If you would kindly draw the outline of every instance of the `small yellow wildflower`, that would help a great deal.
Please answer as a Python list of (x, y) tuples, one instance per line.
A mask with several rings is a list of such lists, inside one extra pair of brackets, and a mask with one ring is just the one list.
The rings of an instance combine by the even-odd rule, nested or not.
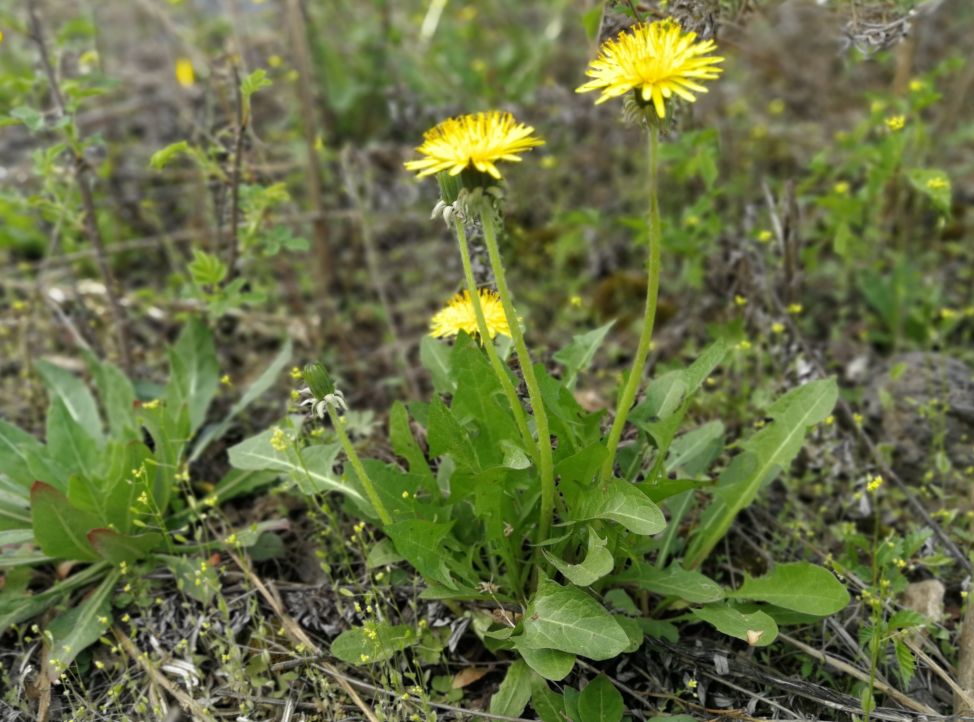
[(686, 226), (692, 228), (697, 226), (701, 222), (698, 216), (691, 214), (686, 217), (684, 221)]
[(833, 425), (835, 421), (835, 419), (834, 415), (830, 415), (825, 418), (824, 423), (827, 425)]
[(291, 378), (294, 380), (301, 380), (303, 377), (303, 372), (299, 367), (295, 366), (291, 368), (289, 373)]
[(744, 296), (737, 294), (734, 298), (734, 302), (736, 306), (742, 307), (747, 304), (747, 300)]
[(950, 187), (950, 182), (948, 179), (941, 176), (937, 176), (929, 179), (925, 184), (928, 189), (935, 190), (945, 189)]
[(858, 426), (861, 426), (863, 422), (863, 417), (861, 413), (857, 412), (853, 414), (853, 419), (854, 423)]
[(774, 238), (773, 233), (769, 230), (765, 229), (758, 232), (757, 236), (757, 240), (762, 243), (766, 243), (770, 242)]
[(229, 374), (223, 374), (220, 379), (221, 384), (228, 387), (232, 386), (232, 382), (231, 378)]
[(875, 493), (882, 486), (884, 482), (884, 478), (880, 475), (874, 475), (870, 480), (867, 485), (867, 491), (871, 493)]
[(570, 297), (569, 302), (571, 306), (577, 308), (581, 307), (582, 303), (582, 296), (575, 294)]
[(798, 315), (803, 312), (803, 308), (802, 304), (798, 303), (793, 303), (788, 305), (787, 312), (792, 315)]
[[(479, 334), (478, 325), (470, 293), (465, 291), (453, 297), (447, 305), (431, 319), (430, 335), (439, 338), (456, 336), (462, 331), (472, 335)], [(500, 299), (493, 291), (482, 289), (479, 293), (480, 302), (485, 317), (487, 329), (492, 339), (499, 333), (510, 337), (510, 328)]]
[(896, 116), (891, 116), (885, 119), (885, 125), (890, 132), (896, 132), (903, 129), (905, 125), (906, 119), (904, 115), (894, 115)]
[(596, 105), (636, 90), (637, 99), (645, 104), (652, 103), (658, 117), (665, 118), (665, 101), (676, 95), (690, 103), (696, 100), (694, 93), (708, 92), (699, 81), (716, 79), (722, 71), (718, 66), (725, 58), (708, 54), (717, 48), (712, 40), (697, 41), (697, 33), (685, 31), (674, 21), (669, 19), (649, 23), (640, 23), (604, 43), (597, 58), (590, 63), (585, 75), (593, 79), (577, 88), (576, 92), (602, 91)]
[(768, 110), (771, 115), (779, 115), (783, 114), (786, 109), (786, 105), (784, 101), (780, 98), (776, 98), (768, 104)]
[(192, 62), (187, 58), (179, 58), (176, 63), (175, 74), (176, 79), (180, 86), (187, 88), (192, 87), (195, 83), (195, 74)]
[(416, 149), (424, 158), (406, 162), (405, 169), (417, 172), (420, 178), (445, 171), (454, 176), (471, 167), (496, 179), (500, 179), (501, 175), (496, 166), (496, 161), (520, 162), (520, 154), (545, 142), (534, 135), (534, 128), (519, 122), (509, 112), (489, 111), (446, 119), (424, 134), (424, 142)]
[(912, 79), (909, 84), (909, 90), (912, 92), (918, 92), (924, 89), (926, 85), (924, 81), (920, 79)]
[(159, 399), (154, 399), (149, 401), (142, 403), (142, 408), (149, 411), (158, 409), (161, 403)]
[(750, 341), (746, 339), (739, 341), (736, 347), (739, 350), (745, 351), (751, 349), (752, 345)]
[(409, 490), (404, 490), (401, 495), (403, 499), (408, 499), (410, 495), (408, 491)]
[(279, 427), (275, 427), (272, 432), (270, 443), (273, 449), (278, 452), (285, 452), (289, 446), (289, 441), (285, 432)]
[(850, 190), (850, 184), (845, 181), (839, 181), (833, 186), (833, 190), (835, 194), (840, 195), (847, 195)]
[(780, 322), (773, 322), (771, 326), (771, 331), (775, 334), (779, 334), (783, 333), (785, 329), (785, 325)]
[(694, 690), (697, 688), (698, 684), (697, 680), (692, 678), (687, 681), (686, 685), (690, 690)]
[(946, 307), (940, 310), (939, 314), (942, 319), (946, 320), (950, 320), (956, 318), (958, 314), (956, 310)]

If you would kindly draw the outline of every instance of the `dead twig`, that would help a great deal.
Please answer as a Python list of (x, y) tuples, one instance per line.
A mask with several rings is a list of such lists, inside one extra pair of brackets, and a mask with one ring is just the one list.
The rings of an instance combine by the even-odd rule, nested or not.
[[(89, 180), (89, 167), (83, 153), (81, 142), (76, 139), (69, 143), (74, 158), (75, 176), (82, 203), (84, 231), (95, 252), (96, 261), (105, 287), (117, 341), (117, 348), (123, 370), (131, 376), (132, 366), (129, 341), (128, 319), (120, 300), (119, 289), (110, 263), (104, 240), (97, 222), (96, 208)], [(64, 118), (68, 116), (67, 109), (58, 79), (53, 67), (37, 8), (38, 0), (31, 0), (29, 8), (30, 32), (39, 52), (40, 58), (59, 117)]]
[(244, 140), (249, 122), (249, 114), (245, 108), (238, 68), (235, 61), (231, 63), (236, 113), (236, 123), (231, 173), (229, 181), (230, 187), (230, 220), (224, 243), (226, 247), (228, 272), (223, 284), (228, 284), (235, 278), (237, 262), (239, 255), (239, 217), (240, 213), (239, 198)]
[(199, 720), (203, 722), (216, 722), (215, 718), (199, 703), (170, 681), (155, 665), (151, 664), (147, 655), (139, 650), (131, 639), (120, 629), (120, 628), (116, 626), (111, 629), (119, 643), (131, 659), (139, 665), (155, 685), (164, 689), (174, 698), (183, 709), (191, 714), (194, 720)]
[[(785, 634), (778, 634), (780, 639), (800, 650), (814, 659), (869, 685), (870, 678), (868, 673), (840, 659), (827, 654)], [(938, 716), (938, 712), (924, 704), (918, 702), (891, 686), (877, 679), (872, 681), (876, 690), (886, 695), (908, 709), (922, 714)]]

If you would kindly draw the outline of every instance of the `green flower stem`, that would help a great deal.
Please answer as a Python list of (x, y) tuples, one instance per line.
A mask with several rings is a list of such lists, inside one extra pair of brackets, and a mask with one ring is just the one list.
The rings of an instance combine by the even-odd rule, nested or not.
[(603, 481), (613, 474), (616, 453), (630, 410), (636, 397), (650, 349), (656, 313), (660, 278), (661, 234), (658, 194), (659, 129), (657, 123), (652, 123), (649, 130), (648, 154), (649, 174), (649, 203), (648, 236), (649, 254), (647, 264), (647, 289), (643, 325), (636, 352), (626, 383), (617, 405), (615, 416), (607, 441), (608, 454), (601, 471)]
[[(534, 415), (538, 436), (538, 457), (541, 482), (541, 499), (536, 544), (540, 544), (548, 538), (553, 516), (555, 493), (552, 452), (549, 425), (538, 382), (506, 281), (506, 277), (499, 251), (492, 213), (488, 207), (480, 212), (490, 262), (498, 291), (512, 335)], [(541, 546), (536, 546), (536, 554), (540, 554)]]
[(467, 289), (469, 293), (476, 318), (481, 339), (491, 365), (508, 400), (526, 450), (531, 456), (536, 458), (534, 439), (528, 425), (525, 413), (515, 387), (504, 363), (500, 358), (490, 336), (482, 306), (478, 288), (473, 274), (469, 246), (463, 222), (458, 218), (455, 222), (455, 227)]
[(352, 466), (359, 478), (373, 507), (378, 515), (383, 526), (390, 526), (393, 522), (392, 517), (379, 497), (375, 485), (366, 472), (359, 456), (351, 442), (344, 428), (344, 420), (336, 413), (332, 403), (326, 403), (327, 410), (332, 423), (341, 444)]

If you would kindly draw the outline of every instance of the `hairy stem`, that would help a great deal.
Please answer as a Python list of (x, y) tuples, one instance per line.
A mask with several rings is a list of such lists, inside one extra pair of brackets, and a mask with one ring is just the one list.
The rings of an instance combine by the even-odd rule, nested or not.
[[(537, 545), (548, 539), (553, 517), (555, 490), (551, 439), (548, 420), (541, 393), (532, 362), (506, 280), (506, 276), (500, 254), (491, 210), (486, 208), (480, 213), (490, 262), (499, 294), (511, 332), (531, 404), (538, 434), (538, 460), (541, 496), (537, 534), (535, 541)], [(541, 546), (536, 546), (535, 553), (540, 556)]]
[(464, 226), (460, 219), (454, 221), (466, 284), (476, 318), (481, 339), (491, 365), (507, 398), (527, 452), (536, 458), (535, 442), (528, 425), (525, 413), (515, 387), (504, 363), (500, 358), (490, 336), (476, 282), (473, 273), (469, 245)]
[(658, 196), (658, 174), (659, 128), (654, 122), (649, 129), (648, 152), (649, 178), (648, 256), (647, 265), (647, 288), (643, 324), (636, 352), (623, 392), (619, 398), (614, 420), (607, 441), (608, 454), (601, 470), (601, 477), (604, 481), (613, 474), (616, 453), (628, 416), (639, 388), (647, 358), (650, 350), (656, 313), (660, 278), (661, 230)]

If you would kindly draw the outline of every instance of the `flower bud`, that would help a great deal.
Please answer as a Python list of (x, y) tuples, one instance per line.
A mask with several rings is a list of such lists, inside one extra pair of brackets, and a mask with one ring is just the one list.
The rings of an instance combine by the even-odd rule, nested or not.
[(335, 383), (322, 362), (315, 362), (305, 366), (302, 374), (305, 382), (311, 391), (314, 398), (319, 400), (335, 392)]

